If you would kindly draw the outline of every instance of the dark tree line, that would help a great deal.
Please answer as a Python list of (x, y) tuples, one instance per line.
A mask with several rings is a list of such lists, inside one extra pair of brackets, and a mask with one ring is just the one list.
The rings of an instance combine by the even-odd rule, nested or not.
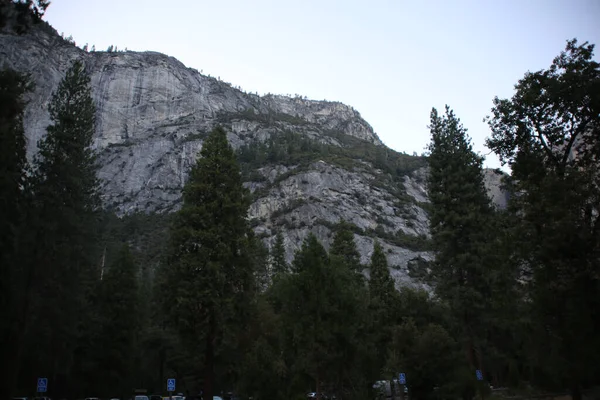
[(462, 342), (471, 369), (478, 368), (494, 383), (516, 386), (525, 382), (539, 388), (558, 391), (568, 389), (574, 399), (580, 399), (584, 390), (598, 384), (598, 366), (594, 359), (600, 350), (598, 302), (600, 275), (600, 187), (599, 183), (600, 139), (600, 64), (593, 60), (593, 45), (572, 40), (547, 70), (527, 73), (517, 84), (512, 99), (494, 99), (492, 115), (486, 119), (493, 133), (486, 143), (513, 172), (506, 184), (512, 197), (507, 212), (493, 212), (490, 208), (482, 184), (481, 159), (472, 152), (466, 131), (449, 108), (441, 118), (434, 109), (431, 121), (430, 189), (432, 234), (438, 251), (432, 271), (437, 293), (450, 307), (455, 322), (461, 323), (455, 337)]

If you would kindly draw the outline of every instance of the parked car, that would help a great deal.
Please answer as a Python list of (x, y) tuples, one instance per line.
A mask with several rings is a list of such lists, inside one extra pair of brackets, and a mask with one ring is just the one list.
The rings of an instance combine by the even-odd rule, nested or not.
[[(317, 397), (317, 392), (311, 392), (307, 394), (307, 399), (316, 399)], [(328, 396), (324, 393), (320, 393), (320, 399), (327, 400), (328, 398)]]
[[(180, 392), (179, 394), (170, 396), (163, 396), (161, 399), (160, 397), (156, 400), (187, 400), (186, 396), (185, 398)], [(150, 400), (155, 400), (151, 398)]]

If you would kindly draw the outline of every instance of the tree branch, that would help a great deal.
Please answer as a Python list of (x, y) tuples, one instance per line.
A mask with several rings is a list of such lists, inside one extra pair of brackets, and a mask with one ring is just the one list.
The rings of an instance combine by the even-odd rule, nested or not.
[(591, 224), (593, 225), (592, 230), (592, 236), (593, 238), (597, 238), (600, 234), (600, 212), (599, 212), (595, 219), (595, 221)]
[(591, 121), (591, 117), (586, 119), (581, 123), (579, 125), (570, 139), (564, 154), (561, 161), (561, 166), (564, 168), (566, 165), (567, 160), (575, 141), (578, 136), (584, 132), (588, 125)]
[(544, 140), (543, 130), (539, 122), (541, 118), (540, 113), (541, 115), (541, 111), (540, 111), (536, 117), (535, 120), (531, 117), (531, 122), (533, 123), (536, 133), (537, 131), (537, 136), (545, 151), (549, 157), (554, 163), (558, 165), (558, 160), (548, 145), (545, 139)]

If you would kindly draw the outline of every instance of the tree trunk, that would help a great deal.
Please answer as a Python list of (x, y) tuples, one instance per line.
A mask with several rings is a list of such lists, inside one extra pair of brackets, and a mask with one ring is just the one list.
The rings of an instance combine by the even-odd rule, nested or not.
[(5, 399), (9, 399), (16, 395), (15, 390), (19, 372), (19, 368), (12, 368), (11, 363), (15, 360), (19, 360), (22, 346), (20, 345), (21, 337), (18, 333), (18, 328), (16, 329), (12, 326), (8, 326), (8, 330), (6, 337), (6, 342), (2, 344), (3, 348), (5, 351), (4, 370), (7, 375), (6, 380), (0, 387), (0, 398)]
[(572, 400), (582, 400), (582, 394), (579, 386), (578, 385), (574, 385), (571, 390), (571, 394)]
[(470, 366), (474, 368), (476, 367), (475, 358), (473, 352), (472, 344), (470, 339), (466, 341), (465, 346), (465, 354)]
[(214, 395), (214, 356), (214, 347), (216, 332), (214, 314), (212, 310), (209, 316), (207, 337), (206, 338), (205, 361), (205, 368), (203, 394), (203, 399), (207, 400), (212, 400)]
[(165, 377), (164, 375), (166, 352), (164, 348), (162, 348), (159, 353), (159, 379), (161, 387), (166, 383)]
[[(11, 298), (16, 302), (14, 309), (8, 311), (14, 316), (15, 326), (9, 328), (9, 338), (13, 339), (7, 344), (10, 349), (6, 362), (7, 383), (6, 391), (11, 395), (8, 398), (18, 394), (13, 393), (16, 388), (19, 375), (21, 371), (21, 367), (23, 351), (30, 323), (30, 312), (32, 297), (34, 292), (35, 274), (35, 270), (32, 263), (23, 260), (24, 276), (21, 282), (23, 286), (18, 285), (14, 290), (15, 297)], [(19, 299), (15, 298), (18, 293)], [(18, 292), (22, 289), (21, 293)]]
[(320, 378), (319, 373), (317, 373), (316, 384), (316, 399), (319, 400), (321, 399), (321, 395), (320, 390), (321, 392), (320, 385)]

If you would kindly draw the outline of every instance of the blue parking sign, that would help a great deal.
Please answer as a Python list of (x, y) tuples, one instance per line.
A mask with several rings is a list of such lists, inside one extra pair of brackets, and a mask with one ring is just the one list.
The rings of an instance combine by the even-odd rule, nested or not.
[(47, 390), (48, 383), (48, 379), (46, 378), (38, 378), (37, 383), (37, 392), (42, 393), (46, 392)]
[(176, 390), (176, 380), (171, 378), (172, 379), (167, 379), (167, 390), (171, 392)]
[(399, 376), (399, 383), (404, 385), (405, 383), (406, 385), (406, 377), (405, 373), (400, 373)]
[(476, 374), (477, 380), (481, 381), (483, 380), (483, 376), (481, 370), (476, 370)]

